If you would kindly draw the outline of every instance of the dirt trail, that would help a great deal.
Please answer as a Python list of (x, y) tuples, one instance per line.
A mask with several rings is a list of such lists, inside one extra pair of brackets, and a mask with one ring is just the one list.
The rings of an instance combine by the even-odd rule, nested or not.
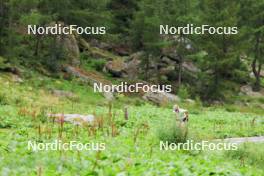
[(239, 144), (247, 142), (258, 143), (264, 143), (264, 136), (260, 136), (256, 137), (249, 137), (233, 138), (219, 139), (213, 140), (218, 142), (222, 141), (221, 142), (225, 141), (223, 142), (235, 143)]

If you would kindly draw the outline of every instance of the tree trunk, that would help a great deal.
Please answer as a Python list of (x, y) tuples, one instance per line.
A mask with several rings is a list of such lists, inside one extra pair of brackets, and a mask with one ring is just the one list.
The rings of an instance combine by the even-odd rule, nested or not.
[(148, 81), (149, 77), (149, 73), (150, 65), (150, 60), (152, 56), (149, 54), (147, 57), (147, 59), (145, 64), (145, 68), (146, 69), (145, 72), (146, 70), (145, 74), (146, 72), (145, 77)]
[(262, 65), (260, 62), (257, 66), (257, 58), (254, 58), (253, 62), (252, 63), (252, 70), (254, 74), (256, 80), (255, 81), (253, 88), (254, 91), (260, 91), (260, 86), (261, 88), (260, 81), (260, 74), (262, 66)]
[(255, 57), (252, 62), (252, 70), (255, 77), (256, 78), (253, 88), (254, 91), (260, 91), (260, 86), (261, 88), (260, 81), (260, 75), (262, 67), (262, 63), (260, 61), (260, 56), (259, 58), (260, 50), (259, 46), (260, 42), (260, 35), (258, 32), (256, 35), (255, 53)]
[(39, 48), (41, 37), (40, 35), (37, 35), (37, 39), (35, 49), (34, 55), (37, 56), (38, 56), (39, 50)]
[(180, 55), (179, 69), (178, 76), (178, 87), (179, 89), (181, 85), (182, 73), (182, 59)]

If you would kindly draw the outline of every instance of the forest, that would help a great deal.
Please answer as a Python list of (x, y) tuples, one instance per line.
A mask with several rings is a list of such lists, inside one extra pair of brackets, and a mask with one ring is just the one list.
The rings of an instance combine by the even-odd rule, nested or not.
[[(264, 56), (264, 0), (96, 0), (0, 0), (0, 175), (104, 175), (254, 175), (264, 175)], [(176, 151), (175, 147), (182, 143), (191, 143), (206, 141), (217, 143), (238, 144), (236, 150), (186, 150), (182, 147)], [(74, 143), (89, 144), (88, 150), (30, 149), (33, 145), (33, 140), (39, 147)], [(166, 91), (154, 91), (161, 87)], [(173, 148), (164, 147), (165, 143)]]

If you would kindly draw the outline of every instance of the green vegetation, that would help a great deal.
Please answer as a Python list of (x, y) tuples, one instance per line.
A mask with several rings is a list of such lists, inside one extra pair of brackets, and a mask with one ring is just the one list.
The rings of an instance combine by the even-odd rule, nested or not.
[[(221, 175), (260, 175), (264, 172), (260, 166), (263, 165), (263, 160), (256, 153), (251, 155), (255, 147), (257, 151), (262, 146), (252, 145), (252, 149), (247, 148), (236, 151), (221, 152), (173, 151), (160, 151), (159, 146), (160, 139), (177, 140), (179, 135), (177, 129), (173, 128), (175, 116), (170, 107), (158, 107), (148, 104), (135, 106), (135, 102), (131, 101), (124, 96), (120, 102), (113, 102), (113, 108), (111, 114), (108, 113), (108, 104), (100, 94), (94, 94), (91, 88), (84, 85), (80, 85), (77, 80), (68, 81), (39, 76), (34, 73), (22, 84), (13, 83), (8, 75), (1, 75), (1, 97), (6, 94), (7, 98), (1, 99), (0, 114), (1, 119), (0, 124), (1, 163), (0, 167), (2, 173), (12, 175), (34, 175), (38, 174), (47, 175), (69, 175), (73, 173), (83, 175), (104, 175), (129, 174), (136, 175), (149, 174), (153, 175), (168, 174), (172, 175), (177, 174), (206, 175), (210, 174)], [(251, 120), (259, 114), (249, 113), (228, 112), (223, 107), (205, 108), (198, 105), (185, 105), (190, 111), (190, 117), (188, 139), (200, 140), (242, 136), (259, 136), (264, 134), (263, 122), (257, 121), (253, 125)], [(27, 141), (52, 142), (58, 138), (66, 142), (73, 140), (83, 143), (94, 142), (106, 142), (106, 150), (98, 152), (94, 151), (41, 151), (35, 152), (27, 149)], [(101, 119), (101, 126), (77, 126), (65, 123), (60, 138), (60, 124), (46, 117), (42, 112), (95, 114), (97, 119)], [(51, 89), (71, 91), (80, 98), (76, 100), (55, 97), (50, 93)], [(122, 107), (123, 103), (129, 106), (129, 120), (125, 121)], [(242, 164), (239, 156), (243, 156), (246, 163)], [(231, 156), (226, 160), (226, 155)]]
[[(238, 137), (264, 137), (264, 74), (263, 70), (264, 60), (264, 0), (258, 0), (220, 0), (101, 0), (0, 0), (0, 176), (26, 175), (50, 176), (59, 175), (98, 175), (102, 176), (145, 175), (235, 175), (264, 175), (264, 155), (263, 144), (251, 143), (243, 143), (235, 151), (160, 150), (160, 142), (162, 141), (177, 145), (190, 140), (197, 142)], [(123, 81), (129, 84), (140, 82), (148, 84), (172, 85), (172, 92), (163, 96), (158, 93), (147, 97), (145, 92), (133, 93), (98, 93), (93, 91), (93, 83), (118, 84)], [(55, 24), (63, 26), (76, 25), (80, 27), (105, 27), (106, 34), (67, 34), (31, 35), (27, 34), (27, 25), (50, 27)], [(27, 148), (29, 141), (40, 143), (49, 143), (59, 140), (65, 143), (76, 141), (82, 143), (105, 143), (105, 150), (53, 150), (35, 151)], [(201, 35), (195, 34), (160, 34), (160, 25), (177, 27), (209, 25), (213, 27), (237, 27), (238, 34), (211, 34), (207, 32)], [(175, 115), (181, 111), (188, 115), (189, 121), (184, 123)], [(77, 114), (78, 120), (71, 123), (66, 120), (64, 114)], [(94, 118), (88, 123), (81, 122), (80, 115), (89, 115)], [(175, 103), (187, 110), (172, 111), (172, 107)]]

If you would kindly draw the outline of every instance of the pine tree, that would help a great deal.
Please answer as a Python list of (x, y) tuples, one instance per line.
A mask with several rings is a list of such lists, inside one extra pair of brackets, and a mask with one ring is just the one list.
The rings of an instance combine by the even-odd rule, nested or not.
[(127, 38), (126, 36), (128, 35), (131, 22), (133, 20), (134, 14), (138, 7), (137, 6), (137, 2), (133, 0), (111, 0), (108, 5), (108, 8), (111, 12), (113, 16), (113, 19), (114, 27), (112, 31), (114, 33), (118, 35), (120, 35), (120, 39), (121, 41)]
[(8, 34), (7, 25), (8, 27), (8, 11), (7, 2), (6, 0), (2, 0), (1, 2), (0, 0), (0, 27), (1, 25), (0, 30), (0, 55), (4, 55), (5, 53), (6, 48), (5, 47), (6, 37)]
[[(204, 98), (218, 99), (223, 97), (222, 91), (225, 87), (224, 80), (232, 79), (234, 74), (235, 70), (240, 68), (236, 68), (237, 59), (240, 53), (238, 46), (239, 40), (239, 34), (235, 35), (223, 34), (211, 34), (207, 33), (202, 35), (199, 41), (199, 46), (201, 50), (205, 51), (205, 56), (202, 62), (203, 70), (205, 74), (203, 76), (202, 94)], [(214, 27), (221, 27), (219, 26), (228, 27), (238, 26), (238, 14), (240, 6), (239, 6), (238, 2), (234, 1), (224, 0), (220, 1), (216, 0), (205, 0), (201, 2), (200, 6), (203, 13), (201, 17), (202, 24), (207, 24)], [(206, 94), (203, 93), (206, 92)]]
[(264, 6), (264, 1), (260, 0), (246, 0), (241, 2), (241, 25), (245, 27), (246, 31), (245, 33), (247, 42), (247, 50), (248, 50), (247, 54), (251, 60), (251, 68), (256, 80), (255, 81), (253, 88), (255, 91), (259, 91), (261, 86), (260, 81), (260, 76), (264, 63), (264, 10), (263, 12)]

